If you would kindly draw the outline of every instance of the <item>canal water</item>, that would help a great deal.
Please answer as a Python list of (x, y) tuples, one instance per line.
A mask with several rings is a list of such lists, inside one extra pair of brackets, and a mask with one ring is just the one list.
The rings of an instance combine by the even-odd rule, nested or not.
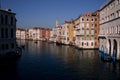
[(25, 47), (23, 47), (23, 53), (21, 57), (17, 61), (3, 62), (0, 63), (0, 80), (4, 80), (8, 79), (13, 80), (120, 80), (120, 63), (105, 62), (101, 61), (98, 55), (98, 51), (96, 50), (79, 50), (74, 48), (74, 47), (62, 45), (63, 46), (57, 46), (56, 44), (39, 41), (36, 43), (33, 41), (29, 41), (19, 40), (17, 41), (19, 46), (25, 45)]

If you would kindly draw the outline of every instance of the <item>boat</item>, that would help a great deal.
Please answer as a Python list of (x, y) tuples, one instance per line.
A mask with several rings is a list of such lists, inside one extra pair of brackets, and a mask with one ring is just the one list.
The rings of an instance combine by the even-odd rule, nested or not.
[(99, 51), (98, 53), (101, 58), (101, 60), (108, 62), (111, 62), (112, 61), (112, 57), (108, 54), (103, 52), (104, 51)]
[(22, 53), (22, 48), (18, 47), (17, 46), (16, 51), (11, 51), (6, 53), (6, 55), (0, 56), (0, 61), (15, 61), (21, 57)]
[(33, 42), (37, 44), (38, 42), (37, 41)]
[(21, 45), (21, 48), (24, 49), (25, 47), (25, 45)]
[(62, 43), (57, 41), (56, 44), (57, 45), (62, 45)]
[(49, 40), (49, 41), (47, 42), (51, 44), (55, 42)]

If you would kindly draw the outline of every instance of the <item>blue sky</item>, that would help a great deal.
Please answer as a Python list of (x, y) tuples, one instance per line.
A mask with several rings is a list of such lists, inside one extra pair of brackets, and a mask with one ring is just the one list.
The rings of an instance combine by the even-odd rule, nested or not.
[(17, 27), (50, 27), (50, 28), (55, 26), (55, 22), (58, 17), (59, 23), (60, 24), (62, 24), (65, 20), (69, 21), (69, 20), (77, 18), (80, 14), (83, 14), (87, 12), (90, 12), (98, 10), (102, 4), (106, 2), (108, 0), (1, 0), (2, 6), (2, 8), (8, 8), (12, 9), (12, 11), (16, 13), (17, 23)]

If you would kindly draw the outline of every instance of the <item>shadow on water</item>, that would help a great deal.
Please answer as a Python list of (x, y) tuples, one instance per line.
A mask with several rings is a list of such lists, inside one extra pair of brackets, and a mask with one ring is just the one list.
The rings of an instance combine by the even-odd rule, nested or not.
[(8, 79), (13, 80), (19, 80), (18, 76), (18, 72), (17, 65), (18, 60), (8, 60), (10, 61), (6, 60), (7, 61), (3, 60), (5, 61), (0, 61), (0, 80), (10, 80)]
[[(37, 44), (32, 41), (17, 41), (19, 45), (25, 45), (25, 49), (23, 49), (23, 54), (21, 58), (18, 63), (13, 65), (13, 66), (6, 68), (8, 69), (8, 73), (10, 73), (13, 68), (13, 73), (16, 77), (17, 78), (19, 77), (20, 80), (115, 80), (120, 79), (119, 74), (120, 76), (120, 63), (109, 63), (100, 61), (98, 55), (98, 51), (96, 50), (79, 50), (74, 48), (74, 47), (67, 46), (61, 45), (63, 46), (58, 46), (55, 44), (50, 44), (46, 42), (38, 41)], [(11, 69), (9, 68), (14, 67)], [(3, 71), (4, 73), (4, 70)]]

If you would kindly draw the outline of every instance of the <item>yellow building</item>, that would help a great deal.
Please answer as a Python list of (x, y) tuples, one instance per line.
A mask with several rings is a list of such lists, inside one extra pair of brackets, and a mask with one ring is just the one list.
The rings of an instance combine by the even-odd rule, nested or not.
[(74, 45), (75, 38), (74, 35), (74, 27), (75, 25), (73, 19), (72, 22), (71, 20), (68, 28), (69, 34), (69, 43), (70, 45)]

